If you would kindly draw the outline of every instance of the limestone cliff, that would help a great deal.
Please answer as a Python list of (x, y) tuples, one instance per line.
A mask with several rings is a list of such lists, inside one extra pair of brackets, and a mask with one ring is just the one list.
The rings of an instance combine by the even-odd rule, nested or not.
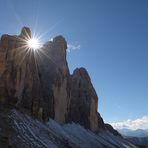
[(2, 35), (0, 42), (0, 104), (6, 105), (15, 106), (20, 109), (28, 111), (33, 115), (38, 118), (44, 121), (48, 121), (49, 117), (53, 119), (62, 124), (68, 122), (75, 122), (80, 124), (86, 128), (96, 131), (100, 128), (105, 128), (104, 122), (101, 117), (97, 111), (98, 105), (98, 98), (96, 93), (94, 89), (87, 71), (83, 68), (77, 68), (70, 76), (68, 65), (66, 59), (66, 53), (67, 45), (66, 41), (62, 36), (58, 36), (53, 39), (53, 41), (49, 41), (42, 46), (37, 52), (28, 49), (26, 45), (26, 39), (31, 38), (31, 33), (30, 28), (24, 27), (21, 32), (19, 36)]
[(87, 72), (84, 68), (80, 68), (80, 69), (77, 68), (73, 73), (71, 77), (71, 84), (70, 97), (69, 114), (68, 119), (72, 121), (74, 121), (83, 125), (87, 128), (89, 128), (93, 131), (96, 131), (98, 127), (98, 118), (97, 114), (98, 102), (98, 98), (94, 89), (91, 83), (90, 77), (89, 76)]

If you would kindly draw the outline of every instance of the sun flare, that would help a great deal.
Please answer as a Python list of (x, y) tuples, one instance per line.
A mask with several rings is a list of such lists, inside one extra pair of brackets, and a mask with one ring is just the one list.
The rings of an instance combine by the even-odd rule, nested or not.
[(39, 40), (36, 38), (32, 38), (28, 40), (27, 43), (27, 44), (30, 49), (37, 50), (40, 46)]

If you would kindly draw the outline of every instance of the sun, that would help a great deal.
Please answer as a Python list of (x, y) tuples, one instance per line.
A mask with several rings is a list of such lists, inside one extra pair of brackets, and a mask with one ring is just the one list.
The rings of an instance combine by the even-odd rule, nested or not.
[(40, 46), (39, 40), (36, 38), (31, 38), (27, 40), (27, 45), (30, 49), (37, 50)]

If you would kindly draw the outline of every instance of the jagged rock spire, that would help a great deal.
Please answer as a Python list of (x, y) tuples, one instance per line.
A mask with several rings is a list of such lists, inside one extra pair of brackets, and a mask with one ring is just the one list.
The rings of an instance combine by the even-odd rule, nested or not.
[[(60, 36), (55, 37), (52, 41), (47, 42), (40, 50), (43, 50), (39, 54), (33, 55), (35, 54), (26, 55), (25, 50), (23, 48), (22, 44), (19, 44), (20, 39), (25, 38), (31, 38), (31, 30), (27, 27), (23, 27), (19, 36), (4, 35), (0, 42), (0, 104), (4, 103), (16, 106), (27, 110), (31, 112), (35, 117), (39, 118), (44, 121), (48, 121), (49, 117), (55, 120), (60, 123), (71, 122), (71, 121), (76, 122), (93, 131), (95, 131), (99, 128), (98, 125), (103, 128), (103, 121), (97, 118), (101, 118), (97, 113), (98, 98), (94, 89), (87, 71), (84, 68), (76, 69), (72, 75), (70, 75), (68, 66), (66, 56), (67, 43), (64, 37)], [(22, 46), (21, 48), (18, 46)]]
[(21, 31), (21, 32), (20, 36), (23, 37), (31, 38), (32, 34), (31, 35), (31, 31), (29, 27), (23, 27)]

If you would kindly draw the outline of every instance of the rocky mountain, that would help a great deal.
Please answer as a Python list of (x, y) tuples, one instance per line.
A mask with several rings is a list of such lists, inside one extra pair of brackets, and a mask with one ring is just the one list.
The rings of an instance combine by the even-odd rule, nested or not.
[(148, 147), (148, 129), (139, 129), (133, 130), (124, 128), (122, 129), (118, 129), (118, 131), (121, 135), (122, 133), (122, 135), (125, 139), (138, 146), (139, 147), (145, 148)]
[[(98, 98), (92, 84), (88, 73), (85, 68), (76, 68), (72, 74), (70, 74), (66, 58), (67, 43), (63, 36), (57, 36), (51, 41), (46, 42), (43, 46), (36, 51), (28, 48), (27, 40), (31, 38), (31, 32), (29, 28), (23, 27), (20, 35), (2, 35), (0, 42), (0, 120), (3, 121), (0, 125), (0, 147), (68, 147), (90, 147), (91, 143), (93, 147), (135, 147), (135, 146), (124, 140), (120, 134), (109, 125), (104, 123), (100, 115), (97, 111), (98, 105)], [(51, 124), (60, 128), (58, 132)], [(88, 139), (84, 136), (82, 139), (82, 135), (87, 135)], [(72, 141), (75, 139), (76, 137), (76, 141)]]
[(118, 129), (119, 133), (120, 133), (124, 136), (133, 137), (148, 137), (148, 130), (146, 129), (139, 129), (133, 130), (124, 128), (122, 129)]
[(141, 148), (147, 148), (148, 146), (148, 137), (125, 137), (125, 139), (137, 146)]

